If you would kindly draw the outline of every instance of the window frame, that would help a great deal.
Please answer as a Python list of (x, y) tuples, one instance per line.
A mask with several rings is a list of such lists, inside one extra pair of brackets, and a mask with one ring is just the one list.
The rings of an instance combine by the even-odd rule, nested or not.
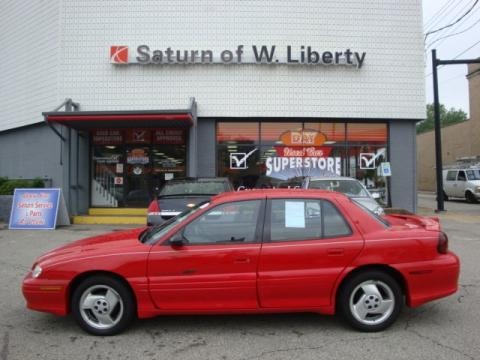
[(253, 241), (231, 241), (211, 242), (193, 243), (187, 242), (183, 245), (186, 246), (221, 245), (219, 246), (231, 245), (238, 246), (244, 244), (256, 244), (262, 242), (262, 234), (265, 215), (266, 202), (265, 198), (256, 198), (254, 199), (246, 199), (227, 202), (221, 203), (207, 209), (201, 213), (189, 222), (173, 233), (164, 243), (165, 244), (170, 246), (170, 240), (174, 237), (179, 234), (185, 239), (184, 232), (187, 227), (195, 222), (203, 216), (221, 206), (238, 203), (245, 202), (259, 201), (259, 210), (258, 215), (255, 226), (254, 239)]
[[(350, 237), (355, 234), (350, 223), (347, 218), (338, 207), (331, 200), (322, 198), (309, 198), (283, 197), (281, 198), (268, 198), (267, 201), (265, 211), (265, 218), (263, 232), (263, 242), (266, 243), (300, 242), (303, 241), (321, 241), (327, 239), (345, 238)], [(308, 201), (319, 201), (321, 208), (321, 238), (303, 239), (274, 240), (272, 240), (271, 235), (271, 222), (272, 206), (273, 200)], [(325, 201), (326, 202), (330, 203), (333, 208), (337, 210), (338, 213), (344, 221), (350, 233), (344, 235), (330, 236), (325, 236), (324, 206)]]

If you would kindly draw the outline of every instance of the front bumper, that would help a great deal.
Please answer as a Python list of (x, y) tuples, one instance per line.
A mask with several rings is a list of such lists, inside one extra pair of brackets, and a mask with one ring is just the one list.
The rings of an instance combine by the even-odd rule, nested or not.
[(29, 274), (24, 280), (22, 286), (22, 291), (27, 303), (27, 308), (38, 311), (51, 313), (62, 316), (68, 314), (69, 309), (68, 305), (67, 294), (68, 281), (63, 281), (40, 279), (34, 279)]

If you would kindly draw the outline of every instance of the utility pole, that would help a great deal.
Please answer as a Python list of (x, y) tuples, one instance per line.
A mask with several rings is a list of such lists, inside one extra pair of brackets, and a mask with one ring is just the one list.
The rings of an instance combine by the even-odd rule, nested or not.
[(432, 49), (432, 68), (433, 82), (434, 104), (434, 113), (435, 135), (435, 144), (436, 166), (437, 201), (437, 212), (445, 211), (444, 205), (443, 179), (442, 174), (443, 170), (442, 159), (441, 126), (440, 121), (440, 106), (438, 88), (438, 78), (437, 67), (443, 65), (473, 64), (475, 63), (480, 64), (480, 59), (449, 60), (443, 60), (437, 59), (436, 53), (436, 49)]

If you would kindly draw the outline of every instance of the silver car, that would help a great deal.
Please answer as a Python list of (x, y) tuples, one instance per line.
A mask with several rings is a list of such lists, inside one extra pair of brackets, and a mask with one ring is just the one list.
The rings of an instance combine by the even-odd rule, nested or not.
[(356, 179), (348, 177), (306, 177), (302, 184), (302, 188), (307, 189), (320, 189), (340, 192), (345, 194), (377, 215), (384, 215), (384, 210), (360, 181)]

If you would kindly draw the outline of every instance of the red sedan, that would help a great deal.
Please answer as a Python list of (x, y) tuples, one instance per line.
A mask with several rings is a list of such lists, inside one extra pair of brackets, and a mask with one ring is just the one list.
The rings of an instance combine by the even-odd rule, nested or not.
[(159, 226), (113, 233), (74, 242), (43, 255), (35, 262), (22, 285), (28, 308), (63, 315), (71, 312), (80, 326), (89, 333), (100, 335), (114, 335), (125, 329), (135, 317), (144, 318), (166, 314), (261, 313), (280, 312), (315, 312), (325, 314), (339, 313), (354, 327), (363, 331), (377, 331), (385, 329), (395, 321), (403, 304), (413, 307), (455, 293), (458, 287), (459, 259), (448, 248), (448, 240), (435, 219), (411, 215), (391, 215), (379, 217), (340, 193), (312, 190), (255, 190), (218, 195), (209, 202), (191, 209)]

